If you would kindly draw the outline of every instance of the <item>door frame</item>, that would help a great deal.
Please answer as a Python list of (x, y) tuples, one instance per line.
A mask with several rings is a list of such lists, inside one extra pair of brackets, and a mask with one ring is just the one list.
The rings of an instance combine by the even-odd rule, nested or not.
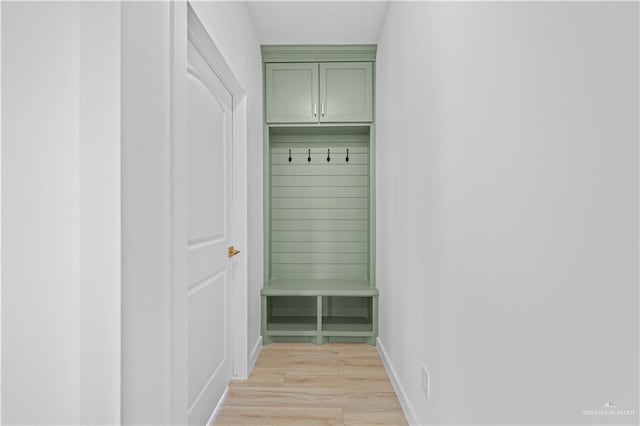
[(187, 233), (187, 201), (186, 96), (187, 46), (189, 39), (233, 96), (232, 113), (232, 193), (232, 238), (230, 242), (242, 250), (242, 254), (233, 259), (237, 264), (232, 271), (230, 315), (232, 378), (246, 379), (248, 375), (248, 272), (247, 253), (248, 249), (247, 220), (247, 101), (246, 92), (216, 44), (188, 2), (171, 2), (171, 32), (170, 36), (171, 52), (171, 115), (169, 120), (171, 128), (170, 176), (171, 272), (171, 338), (170, 342), (171, 422), (175, 424), (186, 424), (187, 414), (187, 260), (185, 245)]

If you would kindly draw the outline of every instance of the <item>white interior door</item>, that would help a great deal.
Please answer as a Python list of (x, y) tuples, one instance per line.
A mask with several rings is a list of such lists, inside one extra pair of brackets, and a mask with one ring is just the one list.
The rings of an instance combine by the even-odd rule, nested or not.
[(228, 256), (227, 250), (232, 241), (232, 181), (232, 96), (190, 41), (188, 47), (187, 92), (187, 261), (188, 268), (187, 303), (187, 330), (188, 420), (190, 424), (205, 424), (230, 380), (232, 372), (231, 342), (229, 318), (233, 275), (232, 260)]

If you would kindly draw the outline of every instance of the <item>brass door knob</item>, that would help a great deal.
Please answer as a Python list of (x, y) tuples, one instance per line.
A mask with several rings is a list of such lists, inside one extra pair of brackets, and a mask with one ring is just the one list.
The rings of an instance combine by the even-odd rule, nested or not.
[(229, 246), (228, 249), (228, 257), (230, 258), (240, 253), (240, 251), (239, 250), (235, 250), (234, 246)]

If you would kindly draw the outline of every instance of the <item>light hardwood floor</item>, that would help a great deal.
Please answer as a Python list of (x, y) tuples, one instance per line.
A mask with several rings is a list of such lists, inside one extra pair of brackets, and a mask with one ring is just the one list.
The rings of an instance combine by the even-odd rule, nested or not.
[(251, 376), (245, 381), (232, 381), (225, 399), (214, 421), (214, 425), (350, 425), (407, 425), (406, 420), (394, 391), (375, 348), (364, 344), (334, 344), (317, 345), (302, 343), (275, 343), (263, 347)]

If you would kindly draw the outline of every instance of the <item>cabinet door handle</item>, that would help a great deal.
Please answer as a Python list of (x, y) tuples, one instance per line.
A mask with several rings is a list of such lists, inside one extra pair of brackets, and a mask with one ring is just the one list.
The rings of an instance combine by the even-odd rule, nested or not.
[(324, 103), (323, 101), (321, 104), (321, 112), (322, 116), (325, 116), (325, 112)]
[(317, 116), (317, 103), (314, 103), (314, 113), (313, 111), (314, 116), (318, 117)]

